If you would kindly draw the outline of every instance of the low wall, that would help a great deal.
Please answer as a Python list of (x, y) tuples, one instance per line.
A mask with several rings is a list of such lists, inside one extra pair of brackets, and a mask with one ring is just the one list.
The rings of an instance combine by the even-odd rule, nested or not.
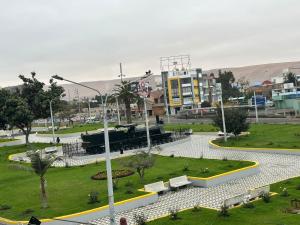
[(256, 152), (268, 153), (277, 154), (297, 155), (300, 155), (300, 149), (282, 149), (264, 148), (255, 148), (237, 147), (226, 147), (220, 146), (216, 144), (215, 144), (211, 141), (209, 141), (209, 147), (213, 149), (227, 150), (238, 151)]
[(0, 147), (9, 146), (20, 145), (24, 143), (23, 140), (13, 140), (15, 141), (2, 142), (0, 143)]
[[(43, 225), (70, 225), (70, 222), (60, 220), (68, 220), (84, 222), (84, 223), (97, 219), (104, 217), (109, 216), (109, 206), (107, 205), (105, 206), (77, 213), (59, 217), (54, 218), (59, 220), (47, 219), (43, 219), (41, 220)], [(115, 211), (116, 213), (148, 205), (154, 203), (158, 201), (158, 194), (153, 192), (147, 194), (119, 202), (115, 203)], [(28, 221), (13, 221), (2, 218), (0, 218), (0, 223), (2, 222), (8, 224), (14, 224), (23, 225), (28, 224)]]
[(210, 187), (218, 185), (229, 182), (230, 181), (248, 176), (258, 174), (260, 171), (259, 167), (259, 163), (256, 163), (255, 165), (231, 171), (221, 174), (206, 178), (192, 177), (188, 177), (190, 181), (191, 181), (193, 186), (208, 187)]

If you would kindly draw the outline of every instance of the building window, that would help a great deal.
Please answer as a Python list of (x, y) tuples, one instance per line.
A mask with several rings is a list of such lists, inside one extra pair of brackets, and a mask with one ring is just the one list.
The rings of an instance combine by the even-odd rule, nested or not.
[(191, 87), (183, 87), (182, 90), (183, 93), (191, 92)]

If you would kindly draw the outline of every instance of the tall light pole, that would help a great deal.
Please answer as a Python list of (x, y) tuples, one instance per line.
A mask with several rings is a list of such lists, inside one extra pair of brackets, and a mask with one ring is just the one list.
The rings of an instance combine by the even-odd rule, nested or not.
[(226, 143), (227, 141), (227, 137), (226, 126), (225, 119), (224, 108), (222, 94), (222, 87), (221, 83), (216, 83), (216, 85), (218, 93), (220, 93), (220, 95), (221, 108), (222, 116), (223, 127), (224, 139)]
[[(163, 85), (164, 91), (164, 97), (166, 112), (167, 118), (167, 122), (170, 123), (170, 117), (168, 107), (167, 95), (167, 91), (166, 87), (167, 89), (167, 84), (165, 83), (168, 83), (168, 74), (166, 74), (166, 76), (163, 75), (163, 83), (164, 87)], [(164, 76), (165, 77), (167, 78), (165, 80)]]
[(254, 97), (255, 111), (256, 119), (256, 123), (258, 123), (258, 114), (257, 105), (256, 94), (254, 90)]
[(50, 100), (50, 109), (51, 119), (52, 129), (52, 133), (53, 143), (55, 143), (55, 137), (54, 126), (54, 122), (52, 108), (52, 100)]
[(105, 149), (106, 169), (107, 173), (107, 177), (108, 195), (109, 206), (110, 220), (110, 224), (112, 225), (116, 225), (115, 217), (114, 200), (113, 186), (112, 179), (112, 175), (111, 162), (110, 155), (109, 136), (108, 132), (107, 111), (106, 107), (107, 99), (107, 95), (103, 96), (99, 90), (90, 87), (70, 80), (65, 79), (57, 75), (54, 75), (53, 78), (59, 80), (63, 80), (92, 90), (98, 93), (101, 98), (101, 103), (103, 107), (103, 117), (104, 129)]
[(144, 104), (144, 110), (145, 118), (146, 126), (147, 142), (147, 148), (149, 154), (150, 152), (151, 144), (150, 135), (149, 128), (148, 117), (147, 106), (146, 101), (146, 97), (143, 98)]
[(117, 110), (118, 120), (118, 125), (121, 125), (120, 114), (119, 110), (119, 106), (118, 97), (116, 97)]

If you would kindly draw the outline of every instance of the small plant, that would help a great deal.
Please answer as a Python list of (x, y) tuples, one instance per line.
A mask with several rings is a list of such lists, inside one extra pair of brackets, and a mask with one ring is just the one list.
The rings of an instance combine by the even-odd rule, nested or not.
[(173, 209), (169, 209), (170, 217), (171, 220), (178, 220), (179, 218), (178, 214), (179, 210), (175, 208)]
[(116, 190), (118, 189), (118, 184), (119, 180), (120, 179), (117, 178), (113, 179), (113, 189)]
[(270, 193), (263, 193), (261, 196), (262, 200), (266, 203), (269, 203), (271, 201), (271, 197)]
[(0, 212), (2, 210), (6, 210), (11, 209), (11, 206), (4, 204), (2, 205), (0, 205)]
[(289, 195), (287, 188), (283, 188), (280, 195), (283, 197), (288, 197)]
[(171, 154), (170, 157), (173, 158), (175, 157), (174, 154)]
[(133, 182), (129, 180), (125, 183), (126, 188), (127, 187), (132, 187), (133, 186)]
[(300, 184), (299, 183), (296, 187), (296, 190), (300, 190)]
[(194, 212), (198, 212), (201, 211), (201, 208), (199, 204), (197, 204), (193, 207), (192, 211)]
[(134, 192), (133, 193), (133, 188), (131, 187), (129, 187), (126, 191), (125, 193), (128, 194), (133, 194)]
[(186, 171), (184, 172), (189, 171), (189, 165), (187, 164), (185, 164), (183, 168), (183, 171)]
[(203, 168), (201, 169), (201, 173), (205, 174), (203, 173), (209, 173), (209, 169), (207, 168)]
[(99, 202), (98, 195), (99, 197), (99, 193), (95, 191), (91, 191), (88, 196), (89, 200), (88, 201), (89, 204), (94, 204)]
[(275, 144), (271, 141), (267, 143), (267, 145), (271, 145)]
[(227, 157), (225, 155), (222, 160), (223, 161), (228, 161)]
[(68, 162), (65, 162), (65, 168), (70, 168), (70, 166)]
[(147, 217), (142, 213), (140, 214), (134, 214), (133, 219), (136, 225), (146, 225)]
[(95, 162), (96, 165), (100, 163), (99, 162), (97, 159)]
[(203, 154), (201, 154), (201, 157), (200, 155), (199, 159), (203, 159)]
[(230, 216), (229, 215), (229, 210), (228, 212), (229, 207), (225, 205), (222, 205), (219, 211), (219, 216), (226, 217)]
[(253, 203), (251, 202), (247, 202), (243, 204), (244, 209), (245, 208), (250, 208), (248, 209), (253, 208), (255, 207)]
[(34, 210), (29, 208), (29, 209), (24, 210), (22, 213), (24, 215), (28, 215), (33, 213), (34, 211)]

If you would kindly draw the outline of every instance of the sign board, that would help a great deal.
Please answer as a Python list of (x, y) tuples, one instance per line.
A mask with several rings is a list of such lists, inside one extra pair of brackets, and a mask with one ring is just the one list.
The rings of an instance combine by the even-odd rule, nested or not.
[(41, 221), (40, 221), (36, 218), (32, 216), (30, 220), (29, 221), (28, 225), (40, 225), (41, 223)]

